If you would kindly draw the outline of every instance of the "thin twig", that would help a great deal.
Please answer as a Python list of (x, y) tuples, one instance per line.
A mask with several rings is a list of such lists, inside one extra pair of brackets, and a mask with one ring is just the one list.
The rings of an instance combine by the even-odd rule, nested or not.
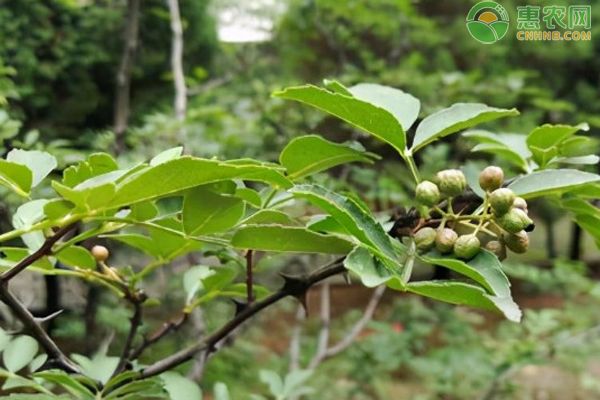
[(254, 301), (253, 284), (253, 250), (248, 250), (245, 255), (246, 261), (246, 278), (247, 300), (247, 304), (250, 305)]
[(149, 336), (144, 338), (143, 342), (134, 350), (131, 353), (129, 359), (132, 360), (138, 359), (141, 355), (146, 349), (154, 344), (170, 333), (176, 331), (188, 320), (189, 314), (187, 313), (182, 313), (182, 314), (166, 322), (155, 332)]
[(386, 285), (381, 285), (375, 289), (361, 318), (356, 323), (345, 337), (341, 339), (338, 343), (328, 348), (324, 355), (323, 359), (332, 357), (343, 351), (351, 345), (366, 326), (370, 322), (377, 307), (386, 289)]
[(240, 326), (244, 322), (266, 308), (289, 296), (297, 297), (302, 297), (311, 286), (327, 278), (345, 271), (341, 258), (328, 265), (317, 270), (305, 278), (296, 278), (286, 277), (285, 283), (281, 289), (259, 301), (255, 302), (242, 310), (217, 331), (200, 341), (174, 354), (156, 362), (141, 371), (137, 378), (141, 379), (158, 375), (179, 365), (188, 361), (197, 353), (204, 350), (211, 352), (217, 344)]
[(300, 356), (301, 338), (302, 330), (304, 322), (306, 318), (306, 313), (304, 307), (301, 305), (299, 305), (295, 317), (295, 322), (291, 336), (289, 349), (290, 357), (289, 370), (290, 372), (298, 369), (300, 361), (299, 360)]
[(330, 310), (330, 287), (329, 283), (325, 282), (321, 286), (321, 299), (320, 309), (321, 327), (318, 340), (317, 349), (308, 366), (309, 369), (314, 369), (326, 355), (328, 349), (329, 341), (330, 320), (331, 315)]

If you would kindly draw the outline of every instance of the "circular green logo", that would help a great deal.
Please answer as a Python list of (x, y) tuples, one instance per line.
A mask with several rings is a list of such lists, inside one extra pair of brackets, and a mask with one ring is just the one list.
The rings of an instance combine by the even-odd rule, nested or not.
[(493, 1), (481, 1), (473, 6), (468, 13), (466, 20), (466, 26), (471, 36), (480, 42), (486, 44), (494, 43), (503, 38), (507, 33), (509, 25), (509, 17), (505, 8), (501, 5)]

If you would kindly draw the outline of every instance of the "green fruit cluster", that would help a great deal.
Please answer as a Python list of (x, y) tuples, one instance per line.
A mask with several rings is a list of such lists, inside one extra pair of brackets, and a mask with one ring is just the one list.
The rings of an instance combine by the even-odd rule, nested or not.
[[(484, 203), (473, 215), (463, 215), (461, 211), (455, 212), (452, 208), (452, 199), (463, 194), (467, 187), (466, 179), (462, 171), (454, 169), (443, 170), (437, 173), (433, 181), (423, 181), (417, 185), (415, 192), (416, 201), (442, 217), (440, 221), (431, 220), (415, 231), (413, 237), (418, 251), (425, 252), (435, 249), (442, 254), (453, 254), (458, 258), (469, 260), (476, 256), (482, 247), (496, 255), (501, 259), (506, 258), (507, 249), (517, 253), (525, 253), (529, 248), (529, 239), (527, 233), (533, 229), (533, 221), (529, 218), (527, 202), (508, 188), (503, 187), (504, 181), (504, 171), (498, 166), (488, 166), (479, 174), (479, 184), (485, 193)], [(446, 198), (446, 211), (440, 208), (440, 202)], [(459, 235), (458, 231), (463, 232), (468, 232)]]

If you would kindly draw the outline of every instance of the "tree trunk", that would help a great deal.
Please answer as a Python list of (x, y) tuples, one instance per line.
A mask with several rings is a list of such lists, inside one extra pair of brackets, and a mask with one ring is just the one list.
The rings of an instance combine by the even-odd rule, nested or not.
[(122, 153), (125, 148), (125, 132), (128, 126), (130, 110), (130, 96), (131, 76), (134, 60), (138, 45), (139, 20), (140, 8), (140, 0), (127, 0), (127, 12), (125, 20), (124, 37), (124, 46), (120, 64), (116, 78), (116, 89), (114, 117), (114, 129), (116, 137), (115, 150), (117, 154)]
[(174, 100), (174, 106), (175, 116), (177, 120), (181, 125), (179, 128), (179, 138), (180, 142), (184, 142), (185, 136), (185, 132), (183, 125), (186, 116), (187, 102), (187, 91), (183, 66), (183, 31), (179, 7), (178, 0), (167, 0), (170, 16), (170, 23), (172, 32), (171, 63), (174, 86), (175, 93)]

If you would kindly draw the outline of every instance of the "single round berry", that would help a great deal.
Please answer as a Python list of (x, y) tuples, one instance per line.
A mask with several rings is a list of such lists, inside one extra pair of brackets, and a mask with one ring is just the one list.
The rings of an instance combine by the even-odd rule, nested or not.
[(436, 178), (440, 190), (442, 194), (448, 197), (454, 197), (459, 195), (465, 191), (467, 183), (466, 184), (466, 179), (462, 171), (455, 169), (447, 169), (449, 170), (444, 170), (437, 173)]
[(505, 259), (506, 257), (506, 248), (500, 241), (494, 240), (490, 240), (492, 241), (487, 242), (485, 246), (485, 249), (493, 253), (501, 260)]
[(479, 239), (473, 234), (459, 236), (454, 245), (454, 254), (459, 258), (466, 260), (470, 260), (476, 255), (477, 255), (481, 247)]
[(438, 186), (432, 182), (428, 181), (423, 181), (417, 185), (415, 192), (417, 201), (422, 204), (429, 206), (436, 205), (440, 200), (440, 192)]
[(493, 191), (489, 196), (489, 201), (492, 208), (496, 216), (501, 216), (507, 213), (511, 208), (515, 199), (515, 195), (513, 191), (509, 189), (505, 188), (500, 188)]
[(515, 233), (519, 232), (523, 230), (528, 231), (533, 227), (533, 222), (524, 211), (518, 208), (513, 208), (503, 215), (497, 220), (501, 227), (510, 233)]
[(497, 189), (501, 187), (503, 183), (504, 179), (504, 174), (503, 170), (499, 167), (495, 166), (488, 166), (480, 173), (479, 178), (479, 184), (482, 189), (486, 191), (492, 191)]
[(503, 235), (503, 240), (507, 247), (512, 251), (519, 254), (525, 253), (529, 247), (529, 237), (525, 231), (520, 231), (516, 233), (511, 233)]
[(108, 249), (105, 247), (100, 245), (96, 245), (92, 247), (91, 252), (93, 256), (96, 260), (98, 262), (104, 262), (108, 258), (110, 254)]
[(434, 247), (436, 236), (436, 232), (434, 228), (428, 227), (424, 227), (415, 233), (414, 238), (417, 249), (423, 252), (428, 251)]
[(526, 201), (521, 197), (516, 197), (513, 202), (513, 207), (518, 208), (526, 212), (527, 214), (528, 210), (528, 205)]
[(449, 228), (444, 228), (437, 231), (435, 242), (435, 246), (438, 251), (443, 254), (451, 252), (458, 237), (458, 234), (453, 230)]

